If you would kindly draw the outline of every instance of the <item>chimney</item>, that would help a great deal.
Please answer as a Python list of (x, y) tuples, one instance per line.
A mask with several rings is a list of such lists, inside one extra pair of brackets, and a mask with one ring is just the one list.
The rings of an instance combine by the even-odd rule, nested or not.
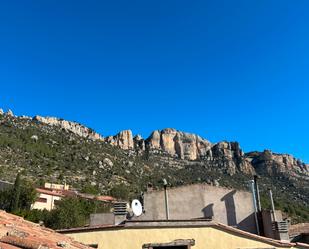
[(271, 189), (269, 189), (269, 195), (271, 206), (271, 210), (263, 210), (262, 215), (263, 219), (263, 223), (265, 234), (265, 236), (271, 238), (279, 240), (289, 240), (289, 236), (288, 232), (289, 228), (289, 223), (287, 220), (283, 220), (281, 211), (279, 210), (275, 210), (273, 195)]
[(117, 225), (121, 224), (122, 222), (126, 220), (127, 214), (127, 203), (125, 202), (115, 202), (114, 205), (114, 224)]

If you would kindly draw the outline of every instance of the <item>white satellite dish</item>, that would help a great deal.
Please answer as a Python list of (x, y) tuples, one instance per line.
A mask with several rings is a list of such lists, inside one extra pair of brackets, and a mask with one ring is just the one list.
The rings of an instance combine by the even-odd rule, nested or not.
[(134, 199), (131, 204), (131, 207), (133, 212), (135, 216), (139, 216), (143, 213), (143, 209), (142, 205), (139, 200), (135, 199)]

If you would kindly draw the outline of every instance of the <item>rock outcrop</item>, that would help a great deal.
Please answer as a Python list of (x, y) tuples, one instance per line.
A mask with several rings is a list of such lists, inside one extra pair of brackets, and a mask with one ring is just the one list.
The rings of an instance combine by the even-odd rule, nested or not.
[[(130, 150), (140, 154), (144, 153), (172, 157), (183, 160), (203, 162), (211, 167), (220, 168), (230, 175), (234, 175), (239, 171), (248, 174), (261, 174), (274, 175), (278, 174), (299, 175), (304, 175), (309, 178), (309, 165), (304, 163), (290, 155), (286, 154), (277, 154), (270, 151), (244, 153), (237, 142), (230, 142), (224, 141), (213, 144), (197, 135), (180, 131), (170, 128), (153, 131), (147, 139), (143, 139), (139, 134), (134, 137), (131, 130), (125, 130), (118, 133), (117, 135), (104, 138), (99, 134), (81, 124), (53, 117), (34, 116), (32, 120), (41, 123), (52, 126), (57, 126), (78, 136), (93, 140), (99, 140), (112, 145), (117, 146), (124, 150)], [(16, 118), (31, 120), (28, 116), (19, 117), (15, 117), (11, 110), (5, 112), (0, 108), (0, 115), (10, 118)], [(32, 136), (31, 139), (37, 141), (38, 136)], [(104, 166), (102, 161), (100, 167)]]
[(213, 144), (197, 135), (183, 132), (170, 128), (153, 131), (145, 141), (139, 134), (133, 138), (131, 130), (121, 132), (115, 136), (110, 136), (105, 139), (106, 142), (126, 150), (134, 150), (138, 152), (144, 152), (156, 154), (165, 154), (180, 159), (192, 161), (196, 160), (201, 161), (206, 161), (211, 165), (223, 169), (230, 175), (234, 175), (239, 171), (250, 175), (257, 173), (261, 174), (265, 173), (270, 175), (282, 173), (282, 172), (291, 174), (298, 173), (304, 173), (308, 175), (309, 171), (308, 166), (290, 155), (284, 154), (276, 154), (269, 151), (259, 152), (254, 152), (245, 154), (240, 147), (238, 142), (229, 142), (225, 141)]
[(262, 152), (252, 152), (247, 154), (247, 156), (256, 170), (260, 174), (264, 174), (271, 175), (283, 173), (292, 173), (290, 172), (299, 173), (309, 173), (309, 169), (308, 165), (288, 154), (276, 154), (269, 150), (265, 150)]
[(54, 126), (58, 126), (79, 136), (94, 140), (103, 140), (103, 137), (99, 134), (95, 132), (91, 129), (84, 126), (78, 123), (65, 120), (53, 117), (48, 117), (36, 116), (32, 118), (34, 119), (32, 120), (36, 121), (49, 125)]
[(146, 147), (150, 150), (160, 150), (165, 152), (173, 156), (176, 156), (181, 159), (195, 160), (203, 157), (207, 156), (211, 157), (211, 143), (208, 141), (194, 134), (187, 133), (178, 131), (174, 129), (168, 128), (161, 131), (158, 130), (153, 132), (150, 137), (146, 141)]
[(122, 149), (127, 150), (134, 149), (134, 144), (132, 132), (131, 130), (125, 130), (118, 133), (118, 134), (114, 136), (110, 136), (106, 138), (105, 137), (105, 142), (112, 144), (110, 145), (118, 146)]
[(141, 135), (137, 135), (133, 138), (134, 146), (135, 150), (140, 151), (145, 151), (145, 142)]
[(9, 109), (6, 113), (6, 115), (11, 117), (15, 117), (11, 109)]

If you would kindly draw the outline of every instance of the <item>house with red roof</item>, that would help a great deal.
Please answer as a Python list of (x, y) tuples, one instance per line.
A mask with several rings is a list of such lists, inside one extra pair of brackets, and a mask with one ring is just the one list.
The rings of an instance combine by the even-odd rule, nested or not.
[(91, 194), (81, 193), (75, 190), (69, 188), (69, 185), (63, 184), (65, 185), (57, 184), (45, 183), (44, 187), (38, 188), (36, 188), (37, 192), (38, 192), (38, 196), (35, 202), (32, 204), (31, 209), (38, 209), (42, 210), (45, 209), (50, 211), (50, 210), (54, 209), (56, 205), (62, 198), (67, 197), (77, 197), (86, 199), (91, 200), (96, 200), (101, 202), (110, 203), (111, 203), (117, 200), (114, 197), (110, 196), (98, 196)]

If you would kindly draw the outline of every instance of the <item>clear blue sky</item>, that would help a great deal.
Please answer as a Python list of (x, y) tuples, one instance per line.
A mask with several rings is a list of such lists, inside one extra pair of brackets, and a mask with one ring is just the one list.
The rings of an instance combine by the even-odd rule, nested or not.
[(36, 1), (0, 1), (0, 106), (5, 109), (11, 108), (17, 115), (49, 115), (77, 121), (93, 128), (104, 135), (114, 134), (123, 129), (132, 129), (135, 134), (139, 133), (146, 137), (152, 130), (170, 127), (199, 134), (213, 142), (224, 140), (238, 140), (245, 151), (271, 149), (276, 152), (291, 153), (309, 163), (309, 84), (309, 1), (260, 0), (228, 1), (215, 0), (211, 1), (159, 1), (72, 1), (40, 0)]

